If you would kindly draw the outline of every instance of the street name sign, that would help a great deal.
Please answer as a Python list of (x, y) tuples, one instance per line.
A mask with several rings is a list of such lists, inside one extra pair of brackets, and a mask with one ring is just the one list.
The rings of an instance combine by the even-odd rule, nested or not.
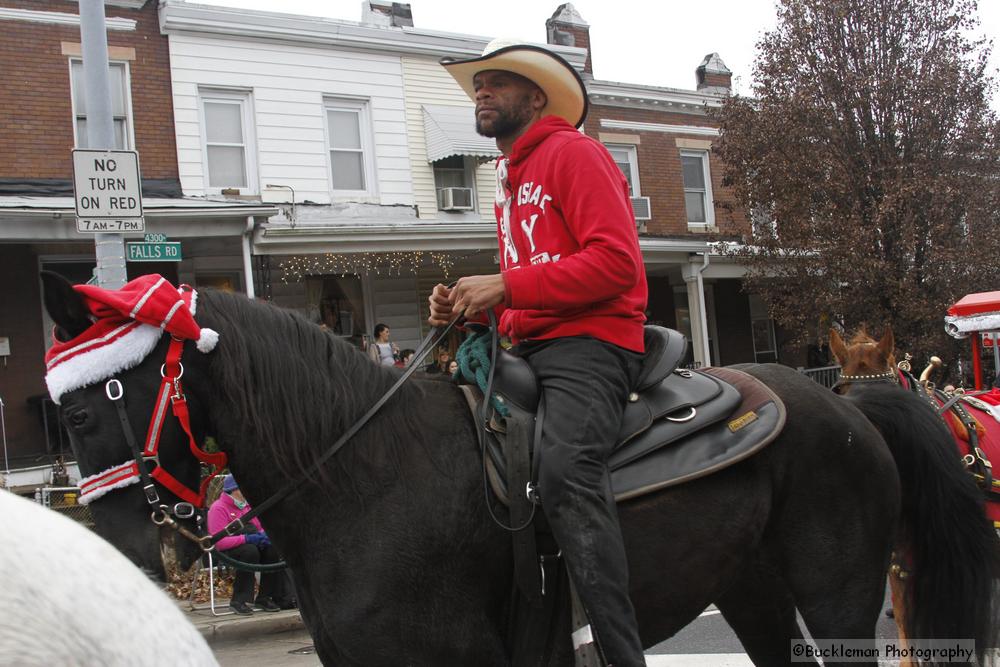
[(126, 260), (132, 262), (178, 262), (182, 260), (181, 242), (127, 242), (126, 247)]
[(74, 191), (78, 232), (139, 232), (144, 230), (138, 155), (135, 151), (93, 150), (78, 149), (73, 151)]

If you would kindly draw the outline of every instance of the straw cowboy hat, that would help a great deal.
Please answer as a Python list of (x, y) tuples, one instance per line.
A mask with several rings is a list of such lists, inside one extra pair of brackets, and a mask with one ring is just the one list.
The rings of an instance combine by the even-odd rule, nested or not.
[(441, 63), (474, 102), (476, 95), (473, 84), (473, 78), (477, 73), (487, 70), (499, 70), (512, 72), (528, 78), (542, 89), (548, 100), (542, 111), (543, 115), (557, 115), (578, 128), (583, 122), (588, 112), (588, 99), (586, 89), (581, 76), (565, 59), (543, 47), (506, 39), (495, 39), (488, 44), (480, 57), (462, 60), (443, 58)]

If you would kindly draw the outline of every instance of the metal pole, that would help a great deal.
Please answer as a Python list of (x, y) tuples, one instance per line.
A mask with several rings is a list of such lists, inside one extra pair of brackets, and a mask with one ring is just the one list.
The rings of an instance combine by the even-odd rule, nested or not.
[(989, 334), (991, 338), (994, 356), (994, 376), (992, 386), (996, 387), (999, 386), (998, 381), (1000, 378), (1000, 332), (993, 332)]
[[(104, 0), (80, 0), (81, 47), (84, 73), (88, 148), (93, 149), (114, 149), (114, 133)], [(99, 233), (94, 235), (98, 285), (110, 289), (118, 289), (127, 282), (127, 278), (123, 235), (118, 233)]]
[(708, 265), (710, 260), (707, 250), (703, 255), (703, 262), (701, 266), (694, 268), (697, 272), (698, 310), (702, 328), (704, 334), (699, 342), (702, 346), (702, 352), (705, 366), (712, 366), (710, 343), (709, 345), (709, 326), (705, 298), (705, 292), (703, 274)]

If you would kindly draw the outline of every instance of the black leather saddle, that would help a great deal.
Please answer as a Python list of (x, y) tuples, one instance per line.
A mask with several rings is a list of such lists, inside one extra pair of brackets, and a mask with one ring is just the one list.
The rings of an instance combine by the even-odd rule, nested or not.
[[(779, 398), (751, 376), (729, 369), (690, 370), (677, 367), (687, 352), (687, 340), (680, 332), (658, 326), (646, 326), (645, 331), (646, 352), (636, 389), (628, 396), (616, 445), (608, 462), (616, 498), (621, 499), (661, 488), (695, 476), (702, 470), (717, 471), (728, 455), (735, 459), (752, 447), (761, 446), (777, 435), (784, 421), (784, 408)], [(518, 418), (535, 420), (540, 398), (540, 390), (530, 366), (525, 360), (501, 349), (496, 356), (493, 387), (496, 400)], [(508, 503), (507, 467), (511, 459), (506, 450), (505, 421), (493, 409), (483, 446), (486, 456), (487, 475), (495, 493), (503, 502)], [(665, 462), (649, 468), (650, 456), (665, 447), (682, 447), (687, 440), (693, 439), (704, 444), (704, 439), (693, 436), (734, 417), (744, 421), (714, 430), (708, 437), (727, 442), (706, 448), (704, 461), (697, 454), (661, 457)], [(470, 386), (463, 386), (475, 414), (479, 408), (482, 394)], [(530, 453), (540, 435), (540, 423), (536, 423), (528, 449)], [(640, 475), (630, 468), (644, 469)], [(747, 405), (747, 392), (753, 406)], [(751, 408), (740, 413), (741, 406)]]
[[(657, 326), (646, 326), (644, 332), (645, 354), (636, 392), (642, 393), (656, 386), (672, 373), (683, 358), (687, 350), (687, 341), (683, 334), (673, 330)], [(534, 412), (537, 408), (540, 396), (539, 388), (533, 372), (527, 361), (502, 349), (497, 357), (494, 375), (494, 393), (503, 399), (501, 402), (508, 402), (528, 412)]]

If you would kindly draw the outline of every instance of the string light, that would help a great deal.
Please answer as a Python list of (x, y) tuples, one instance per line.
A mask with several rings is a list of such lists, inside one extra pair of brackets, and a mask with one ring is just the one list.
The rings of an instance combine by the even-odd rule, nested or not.
[(340, 253), (330, 253), (314, 255), (299, 255), (293, 256), (279, 263), (283, 283), (300, 282), (308, 276), (325, 275), (353, 275), (367, 273), (379, 276), (401, 276), (405, 273), (416, 275), (421, 268), (437, 268), (447, 280), (456, 262), (476, 254), (475, 252), (463, 255), (458, 255), (445, 251), (387, 251), (389, 252)]

